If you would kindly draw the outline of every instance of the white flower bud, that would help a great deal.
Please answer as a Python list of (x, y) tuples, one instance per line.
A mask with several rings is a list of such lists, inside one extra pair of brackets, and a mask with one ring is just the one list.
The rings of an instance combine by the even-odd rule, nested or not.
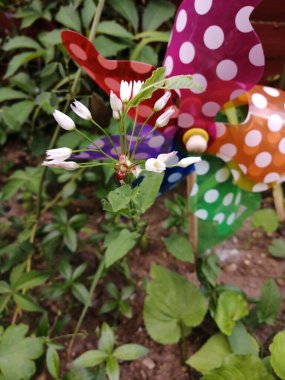
[(73, 151), (69, 148), (65, 147), (61, 148), (60, 148), (48, 150), (46, 151), (47, 157), (47, 159), (52, 160), (63, 161), (67, 159), (71, 156), (72, 152)]
[(132, 95), (133, 97), (137, 95), (141, 89), (142, 86), (144, 82), (143, 82), (139, 80), (140, 81), (134, 81), (133, 84), (133, 91)]
[(175, 157), (176, 157), (178, 152), (177, 151), (173, 151), (171, 152), (166, 154), (162, 154), (158, 155), (157, 159), (163, 162), (167, 165), (168, 165), (169, 161), (170, 161)]
[(137, 165), (131, 168), (131, 170), (132, 174), (136, 177), (134, 178), (138, 178), (140, 174), (142, 171), (141, 167), (138, 165)]
[(64, 169), (70, 171), (74, 170), (79, 168), (79, 166), (76, 162), (72, 161), (63, 161), (53, 160), (51, 161), (44, 161), (42, 164), (42, 166), (46, 166), (52, 168), (59, 168)]
[(161, 111), (166, 105), (169, 100), (171, 96), (171, 92), (169, 91), (167, 91), (162, 97), (157, 100), (155, 104), (153, 109), (155, 113), (156, 112)]
[(89, 110), (85, 105), (80, 102), (76, 100), (74, 100), (72, 104), (70, 106), (73, 112), (77, 114), (80, 118), (87, 120), (92, 120), (92, 116)]
[(130, 99), (132, 94), (132, 82), (122, 81), (121, 80), (120, 91), (120, 96), (121, 100), (123, 103), (127, 103)]
[(121, 116), (121, 114), (119, 112), (115, 111), (113, 111), (113, 118), (116, 120), (120, 120)]
[(149, 158), (145, 163), (145, 170), (148, 171), (159, 173), (160, 173), (166, 170), (166, 166), (164, 163), (164, 162), (154, 158)]
[(201, 161), (201, 157), (187, 157), (182, 159), (177, 163), (176, 167), (177, 166), (184, 168), (185, 168), (193, 164)]
[(169, 108), (169, 109), (165, 111), (162, 115), (160, 115), (156, 121), (156, 126), (160, 128), (161, 127), (165, 127), (168, 123), (171, 118), (175, 112), (175, 109), (172, 107)]
[(57, 122), (60, 126), (62, 128), (69, 131), (72, 130), (74, 130), (76, 127), (74, 122), (70, 117), (63, 113), (57, 110), (55, 110), (53, 114), (54, 117)]
[(120, 114), (121, 113), (123, 109), (123, 105), (122, 102), (113, 91), (111, 91), (110, 96), (110, 104), (113, 111)]

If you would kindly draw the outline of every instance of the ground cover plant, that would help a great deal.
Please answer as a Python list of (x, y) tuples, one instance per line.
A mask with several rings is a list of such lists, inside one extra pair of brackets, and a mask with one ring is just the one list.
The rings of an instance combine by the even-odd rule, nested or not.
[[(131, 0), (50, 2), (35, 0), (1, 6), (1, 37), (0, 141), (2, 148), (1, 164), (0, 267), (0, 380), (50, 379), (81, 380), (153, 379), (252, 380), (285, 379), (284, 355), (285, 341), (283, 304), (285, 263), (284, 208), (282, 185), (285, 173), (284, 94), (281, 89), (265, 86), (255, 86), (263, 72), (264, 58), (260, 42), (248, 18), (259, 1), (235, 1), (225, 5), (222, 0), (201, 2), (192, 0), (177, 2), (155, 0), (136, 2)], [(228, 17), (218, 26), (213, 24), (222, 9)], [(206, 27), (201, 21), (203, 17), (210, 24)]]

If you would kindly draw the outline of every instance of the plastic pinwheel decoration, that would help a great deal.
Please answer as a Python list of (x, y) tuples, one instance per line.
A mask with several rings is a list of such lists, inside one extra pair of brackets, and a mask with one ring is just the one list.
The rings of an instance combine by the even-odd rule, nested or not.
[[(285, 151), (284, 108), (285, 94), (273, 88), (254, 86), (262, 76), (265, 62), (262, 46), (249, 20), (251, 13), (261, 0), (231, 0), (227, 2), (223, 0), (183, 0), (178, 10), (164, 61), (167, 76), (192, 74), (195, 81), (201, 84), (203, 89), (173, 91), (167, 105), (175, 107), (176, 111), (166, 127), (149, 135), (136, 154), (144, 159), (154, 156), (154, 152), (159, 153), (174, 150), (178, 151), (178, 160), (192, 153), (202, 155), (203, 160), (196, 165), (197, 181), (192, 189), (191, 198), (192, 207), (203, 228), (199, 228), (199, 252), (227, 238), (237, 231), (249, 215), (260, 206), (260, 192), (274, 186), (285, 179)], [(63, 31), (62, 36), (63, 44), (75, 62), (109, 95), (112, 91), (119, 96), (121, 81), (145, 81), (155, 68), (151, 65), (140, 62), (109, 60), (105, 59), (86, 38), (72, 31)], [(229, 100), (233, 106), (249, 105), (249, 111), (246, 120), (240, 125), (233, 117), (228, 124), (216, 121), (216, 115)], [(137, 124), (147, 123), (146, 128), (151, 128), (155, 122), (152, 112), (154, 104), (162, 94), (158, 90), (151, 99), (145, 101), (138, 107)], [(174, 167), (166, 170), (164, 181), (161, 188), (162, 193), (174, 186), (192, 171), (193, 167), (183, 168)], [(108, 149), (108, 141), (102, 138), (99, 143)], [(131, 110), (130, 116), (135, 119), (135, 112)], [(110, 145), (109, 155), (113, 153)]]

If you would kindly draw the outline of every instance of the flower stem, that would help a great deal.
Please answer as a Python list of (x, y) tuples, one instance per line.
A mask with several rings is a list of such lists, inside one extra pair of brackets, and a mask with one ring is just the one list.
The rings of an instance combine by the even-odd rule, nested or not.
[(119, 154), (116, 146), (113, 141), (111, 137), (106, 131), (105, 129), (100, 126), (97, 122), (92, 119), (91, 122), (102, 132), (103, 132), (114, 149), (119, 159)]

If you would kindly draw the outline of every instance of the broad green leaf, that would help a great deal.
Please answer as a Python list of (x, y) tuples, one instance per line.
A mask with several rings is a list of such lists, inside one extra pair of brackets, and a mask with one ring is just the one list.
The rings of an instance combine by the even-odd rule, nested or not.
[(169, 1), (165, 0), (151, 0), (146, 7), (143, 14), (143, 30), (155, 30), (159, 28), (163, 23), (167, 21), (174, 16), (176, 8), (174, 4)]
[(194, 81), (192, 76), (190, 75), (177, 75), (179, 76), (174, 76), (167, 79), (166, 79), (165, 83), (165, 87), (169, 90), (182, 89), (193, 89), (202, 91), (203, 87), (198, 83)]
[(81, 25), (80, 18), (78, 12), (72, 4), (65, 6), (61, 6), (55, 18), (56, 20), (57, 21), (67, 27), (79, 32), (81, 32)]
[(244, 297), (240, 294), (236, 292), (232, 291), (225, 291), (220, 294), (218, 301), (215, 317), (215, 320), (219, 328), (223, 333), (227, 335), (231, 335), (236, 322), (242, 318), (248, 315), (249, 311), (248, 310), (248, 305)]
[(12, 89), (8, 87), (4, 87), (0, 88), (0, 102), (11, 100), (27, 98), (28, 96), (27, 94), (17, 90)]
[(278, 229), (279, 225), (279, 219), (277, 214), (275, 210), (271, 209), (267, 208), (269, 209), (264, 209), (256, 211), (253, 215), (252, 219), (251, 224), (254, 227), (261, 227), (265, 232), (270, 233), (274, 232)]
[(201, 380), (274, 380), (274, 378), (267, 370), (261, 359), (251, 355), (243, 356), (233, 355), (225, 358), (224, 364), (220, 368), (212, 370), (210, 373), (203, 376)]
[(197, 271), (198, 278), (205, 287), (209, 286), (209, 284), (213, 287), (215, 286), (220, 273), (219, 257), (214, 254), (211, 254), (207, 255), (201, 256), (198, 262)]
[(223, 364), (224, 358), (232, 353), (229, 343), (225, 335), (221, 334), (222, 333), (217, 333), (209, 338), (205, 344), (193, 355), (186, 361), (187, 364), (203, 374), (205, 374), (216, 368), (220, 367)]
[(164, 173), (156, 173), (148, 172), (138, 187), (134, 189), (134, 193), (133, 194), (132, 199), (138, 211), (145, 213), (154, 203), (159, 191), (163, 179)]
[(91, 350), (87, 351), (81, 355), (76, 359), (75, 358), (74, 364), (75, 366), (88, 367), (93, 367), (98, 365), (105, 361), (108, 357), (108, 353), (98, 350)]
[(130, 185), (125, 185), (118, 187), (116, 190), (112, 191), (108, 194), (108, 200), (112, 206), (113, 212), (116, 212), (125, 208), (129, 203), (131, 199), (132, 191), (132, 189)]
[(60, 363), (58, 354), (56, 348), (52, 345), (50, 345), (47, 350), (46, 357), (46, 362), (47, 368), (50, 374), (53, 378), (58, 379), (60, 378)]
[(269, 349), (271, 353), (270, 362), (276, 374), (283, 380), (285, 379), (285, 359), (284, 361), (285, 355), (285, 331), (281, 331), (276, 335), (275, 336), (272, 343), (269, 347)]
[(242, 323), (238, 322), (235, 326), (233, 330), (231, 335), (228, 338), (228, 339), (232, 352), (233, 353), (237, 355), (248, 355), (250, 354), (255, 356), (258, 357), (259, 353), (259, 347), (254, 337), (249, 334), (246, 329)]
[(35, 105), (33, 101), (26, 100), (26, 101), (17, 102), (10, 106), (10, 109), (11, 113), (15, 115), (15, 118), (21, 125), (25, 123), (33, 110), (33, 109)]
[(108, 0), (108, 2), (112, 8), (122, 16), (128, 21), (130, 22), (133, 27), (136, 32), (138, 28), (138, 22), (139, 22), (137, 9), (134, 0)]
[(132, 34), (128, 32), (125, 28), (116, 22), (114, 21), (103, 21), (98, 24), (97, 31), (97, 33), (102, 34), (111, 35), (109, 36), (116, 37), (132, 39), (133, 38)]
[(273, 324), (276, 317), (280, 309), (281, 303), (281, 295), (279, 289), (274, 280), (270, 279), (263, 284), (261, 292), (261, 296), (257, 304), (254, 309), (254, 312), (256, 315), (259, 323)]
[(95, 14), (96, 8), (96, 6), (93, 0), (85, 0), (83, 6), (81, 13), (82, 21), (83, 25), (85, 29), (88, 29)]
[(57, 145), (57, 147), (61, 147), (64, 146), (69, 148), (74, 149), (80, 145), (80, 143), (84, 141), (84, 137), (81, 136), (76, 132), (71, 131), (71, 132), (66, 133), (61, 135), (58, 140)]
[(98, 342), (98, 346), (99, 350), (103, 351), (109, 354), (112, 352), (115, 342), (115, 336), (113, 331), (108, 324), (104, 322), (102, 325), (101, 330), (101, 334), (100, 338)]
[(22, 324), (18, 325), (13, 325), (7, 328), (0, 337), (0, 370), (5, 380), (24, 380), (32, 378), (33, 374), (35, 373), (36, 367), (34, 361), (42, 355), (43, 346), (43, 342), (40, 338), (32, 337), (25, 337), (28, 331), (28, 326)]
[(149, 351), (148, 349), (143, 346), (136, 344), (126, 344), (119, 347), (114, 351), (113, 356), (117, 358), (118, 360), (129, 361), (138, 359), (146, 355)]
[(283, 239), (273, 239), (269, 247), (269, 252), (273, 257), (280, 258), (285, 258), (285, 240)]
[(109, 380), (119, 380), (120, 374), (120, 368), (118, 362), (118, 361), (115, 357), (111, 356), (108, 357), (106, 368), (106, 372), (108, 376)]
[(39, 35), (39, 39), (43, 45), (44, 44), (46, 46), (52, 46), (57, 45), (62, 43), (61, 36), (61, 34), (64, 29), (55, 29), (49, 32), (44, 32)]
[(6, 294), (11, 293), (12, 290), (7, 282), (3, 281), (0, 281), (0, 294)]
[(177, 259), (186, 262), (194, 263), (194, 258), (193, 249), (191, 244), (188, 239), (182, 236), (175, 233), (173, 233), (170, 237), (163, 239), (167, 249), (170, 254)]
[(2, 312), (6, 307), (8, 303), (11, 298), (12, 295), (10, 294), (5, 294), (7, 295), (0, 296), (0, 315)]
[(75, 283), (72, 287), (72, 292), (78, 301), (85, 305), (86, 304), (90, 302), (90, 298), (89, 293), (87, 289), (84, 284), (79, 283)]
[(41, 56), (45, 53), (44, 50), (38, 50), (34, 52), (26, 52), (15, 55), (13, 57), (10, 61), (5, 75), (4, 78), (7, 78), (11, 76), (23, 65), (32, 60)]
[(96, 48), (100, 53), (102, 55), (105, 57), (109, 57), (116, 56), (118, 52), (119, 52), (125, 49), (130, 45), (124, 42), (110, 39), (112, 38), (110, 38), (102, 35), (97, 37), (96, 38), (94, 44)]
[(206, 300), (202, 293), (196, 287), (196, 286), (181, 276), (162, 267), (155, 265), (151, 266), (151, 277), (154, 279), (147, 284), (147, 296), (144, 305), (144, 321), (147, 331), (152, 339), (160, 343), (165, 344), (177, 343), (182, 336), (193, 327), (197, 326), (202, 322), (207, 311), (207, 305)]
[(29, 37), (25, 36), (17, 36), (8, 40), (8, 42), (4, 44), (3, 49), (5, 51), (7, 51), (15, 49), (19, 49), (28, 48), (37, 50), (42, 48), (35, 40)]
[(24, 289), (27, 290), (37, 286), (41, 285), (48, 279), (48, 275), (38, 272), (34, 271), (30, 271), (32, 272), (26, 272), (21, 275), (15, 283), (13, 283), (13, 289), (18, 290)]
[(26, 295), (20, 294), (18, 293), (13, 296), (15, 302), (21, 309), (32, 312), (42, 312), (43, 310), (40, 306), (35, 303), (31, 298)]
[(77, 248), (77, 235), (74, 229), (70, 227), (66, 227), (68, 228), (64, 231), (64, 242), (66, 246), (71, 250), (69, 251), (75, 252)]
[(135, 245), (139, 236), (136, 232), (130, 232), (129, 230), (125, 229), (120, 231), (119, 235), (110, 242), (109, 241), (105, 255), (105, 260), (106, 266), (107, 268), (126, 255)]
[(11, 85), (15, 86), (15, 87), (19, 88), (25, 92), (29, 94), (34, 94), (36, 91), (36, 84), (34, 80), (27, 74), (23, 72), (19, 72), (11, 77), (10, 79)]
[(150, 64), (154, 66), (156, 66), (158, 65), (158, 61), (159, 59), (158, 54), (151, 46), (147, 45), (146, 45), (142, 47), (137, 55), (136, 60), (139, 61)]
[(11, 181), (10, 181), (6, 184), (5, 185), (2, 190), (2, 199), (5, 200), (10, 199), (13, 195), (17, 193), (18, 190), (22, 187), (23, 183), (23, 181), (21, 180), (13, 180)]

